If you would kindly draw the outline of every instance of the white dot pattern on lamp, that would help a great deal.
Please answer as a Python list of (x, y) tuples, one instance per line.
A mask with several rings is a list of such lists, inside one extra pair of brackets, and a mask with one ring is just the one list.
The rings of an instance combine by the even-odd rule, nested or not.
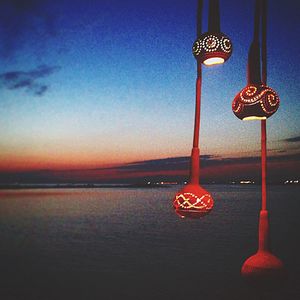
[(271, 88), (263, 84), (252, 84), (247, 86), (242, 90), (238, 94), (234, 99), (232, 103), (232, 109), (236, 116), (241, 119), (252, 117), (263, 117), (267, 118), (276, 112), (279, 106), (280, 102), (278, 94)]
[(223, 58), (225, 62), (231, 55), (232, 51), (232, 44), (229, 38), (222, 33), (217, 33), (213, 34), (207, 33), (203, 33), (194, 43), (192, 49), (193, 54), (196, 59), (201, 61), (203, 64), (205, 60), (216, 57)]

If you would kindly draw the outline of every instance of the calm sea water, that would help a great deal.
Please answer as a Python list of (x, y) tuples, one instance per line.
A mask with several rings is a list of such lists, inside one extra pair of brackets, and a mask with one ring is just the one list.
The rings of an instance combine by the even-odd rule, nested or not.
[(45, 189), (0, 191), (0, 274), (0, 299), (148, 299), (300, 299), (300, 245), (299, 241), (300, 219), (300, 188), (295, 186), (270, 186), (268, 195), (272, 248), (273, 252), (282, 259), (289, 273), (288, 279), (267, 289), (257, 289), (245, 282), (240, 276), (240, 269), (244, 260), (256, 251), (258, 218), (260, 206), (260, 186), (237, 186), (211, 185), (206, 187), (212, 194), (215, 200), (214, 210), (208, 215), (200, 219), (180, 219), (174, 212), (171, 206), (171, 200), (179, 187), (142, 189), (131, 188), (63, 189)]

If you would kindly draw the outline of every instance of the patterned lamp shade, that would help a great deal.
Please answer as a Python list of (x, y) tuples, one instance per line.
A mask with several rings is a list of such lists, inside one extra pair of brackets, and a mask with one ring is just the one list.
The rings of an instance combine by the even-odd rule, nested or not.
[(192, 49), (194, 57), (200, 62), (208, 66), (210, 65), (221, 64), (225, 62), (232, 54), (232, 44), (229, 38), (224, 34), (220, 32), (214, 33), (206, 32), (199, 37), (194, 43)]
[(188, 184), (176, 194), (173, 200), (173, 206), (176, 212), (179, 216), (183, 218), (187, 217), (192, 218), (198, 218), (203, 216), (209, 213), (212, 209), (214, 205), (214, 202), (210, 194), (198, 184)]
[(279, 97), (275, 91), (271, 88), (265, 85), (260, 83), (261, 84), (249, 84), (237, 94), (232, 103), (232, 109), (234, 113), (239, 119), (243, 120), (266, 119), (273, 115), (277, 111), (280, 102)]

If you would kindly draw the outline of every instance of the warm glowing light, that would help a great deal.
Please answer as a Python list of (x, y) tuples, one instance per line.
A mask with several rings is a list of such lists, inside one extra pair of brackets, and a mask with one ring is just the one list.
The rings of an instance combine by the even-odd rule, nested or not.
[(201, 209), (210, 209), (211, 207), (211, 197), (209, 194), (205, 194), (200, 197), (192, 193), (181, 193), (175, 197), (175, 200), (174, 205), (181, 209), (190, 209), (194, 210)]
[(271, 88), (266, 85), (259, 83), (261, 84), (252, 84), (248, 85), (237, 94), (234, 99), (232, 103), (232, 109), (234, 113), (239, 119), (244, 120), (263, 120), (268, 118), (274, 114), (277, 110), (279, 106), (280, 102), (278, 94)]
[(194, 218), (198, 218), (203, 216), (209, 213), (212, 209), (214, 205), (214, 202), (210, 194), (204, 189), (197, 184), (187, 184), (183, 189), (176, 194), (173, 202), (173, 206), (176, 212), (179, 216), (183, 218), (187, 217)]
[(208, 66), (219, 64), (223, 64), (224, 63), (224, 59), (220, 57), (214, 57), (206, 59), (203, 63)]
[(208, 32), (206, 32), (199, 37), (194, 43), (192, 49), (194, 57), (200, 62), (208, 66), (224, 63), (232, 54), (232, 44), (230, 40), (227, 36), (222, 33), (216, 33), (212, 34)]
[(252, 116), (248, 116), (250, 117), (246, 117), (241, 120), (247, 121), (252, 120), (265, 120), (266, 118), (267, 117)]

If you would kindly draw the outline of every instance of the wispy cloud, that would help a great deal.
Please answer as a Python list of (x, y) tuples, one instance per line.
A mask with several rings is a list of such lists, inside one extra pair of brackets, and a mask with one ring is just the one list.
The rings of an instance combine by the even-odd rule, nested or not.
[[(183, 170), (188, 170), (190, 162), (190, 157), (172, 157), (174, 158), (169, 158), (143, 161), (126, 164), (118, 167), (109, 168), (107, 169), (111, 169), (130, 172), (145, 171), (160, 171)], [(201, 155), (201, 168), (205, 169), (205, 168), (225, 166), (244, 165), (248, 165), (259, 164), (261, 160), (261, 156), (243, 157), (237, 157), (223, 158), (219, 156), (209, 155)], [(300, 153), (294, 154), (273, 155), (268, 157), (268, 162), (273, 162), (300, 161)], [(99, 168), (97, 169), (91, 169), (94, 170), (104, 170), (104, 168)]]
[[(140, 171), (145, 171), (149, 172), (158, 171), (164, 171), (183, 170), (187, 170), (189, 166), (190, 162), (190, 157), (172, 157), (170, 158), (158, 159), (134, 162), (111, 168), (105, 168), (107, 170), (112, 170), (110, 169), (118, 170), (121, 172), (132, 172), (132, 173)], [(201, 164), (205, 165), (211, 160), (217, 159), (217, 156), (209, 155), (201, 155)], [(95, 168), (94, 167), (93, 171), (100, 170), (104, 170), (104, 168)]]
[(283, 140), (286, 142), (291, 143), (300, 142), (300, 136), (295, 136), (297, 137), (287, 138)]
[(49, 86), (39, 82), (40, 79), (47, 77), (55, 72), (59, 71), (61, 67), (55, 66), (40, 65), (35, 69), (28, 71), (13, 71), (7, 72), (0, 74), (0, 84), (6, 88), (10, 90), (24, 89), (28, 92), (32, 93), (32, 94), (37, 96), (41, 96), (48, 90)]

